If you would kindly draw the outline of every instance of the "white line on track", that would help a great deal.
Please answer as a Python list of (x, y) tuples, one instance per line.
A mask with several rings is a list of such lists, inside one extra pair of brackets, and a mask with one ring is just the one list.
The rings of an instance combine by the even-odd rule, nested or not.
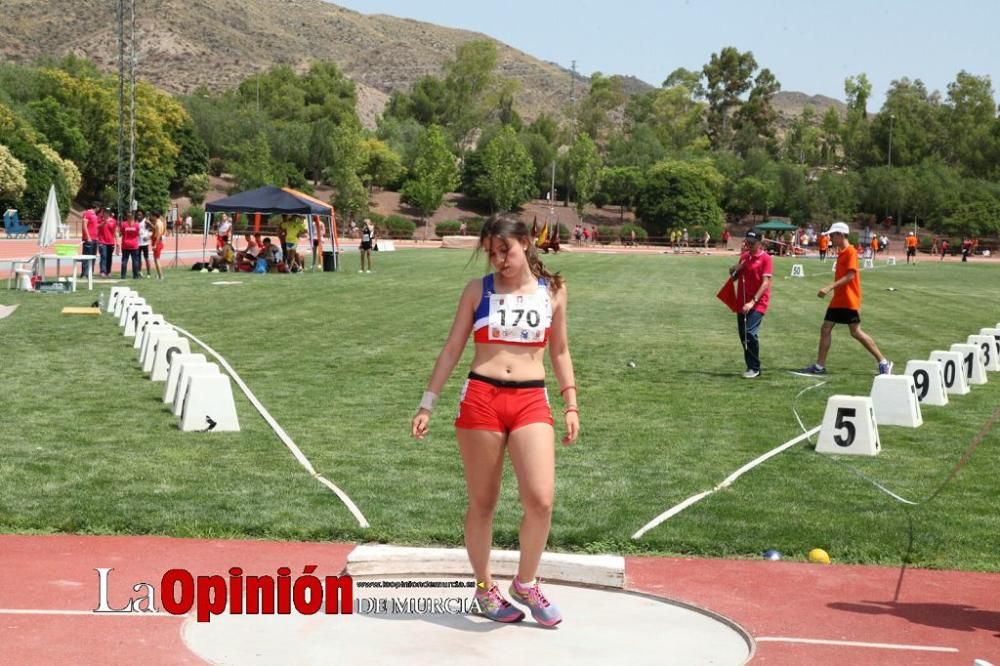
[(911, 645), (907, 644), (879, 643), (818, 639), (787, 637), (754, 637), (755, 642), (777, 642), (835, 646), (901, 650), (933, 652), (956, 653), (960, 650), (952, 647)]
[(648, 531), (654, 528), (685, 509), (717, 491), (729, 486), (747, 471), (819, 432), (821, 425), (798, 436), (762, 455), (746, 464), (727, 477), (720, 483), (710, 490), (699, 493), (688, 498), (659, 515), (644, 526), (633, 535), (631, 539), (639, 539)]

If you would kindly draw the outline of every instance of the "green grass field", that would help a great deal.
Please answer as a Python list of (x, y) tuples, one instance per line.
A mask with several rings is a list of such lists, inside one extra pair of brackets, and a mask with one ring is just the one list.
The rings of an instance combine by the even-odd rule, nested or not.
[[(242, 433), (183, 434), (160, 402), (163, 386), (146, 380), (113, 318), (61, 316), (65, 305), (88, 305), (99, 292), (59, 295), (1, 292), (0, 302), (22, 306), (0, 325), (0, 356), (4, 373), (0, 445), (0, 531), (22, 533), (161, 534), (174, 536), (383, 541), (401, 544), (461, 544), (464, 486), (451, 424), (471, 350), (441, 396), (428, 439), (419, 444), (409, 437), (409, 423), (453, 316), (460, 290), (486, 266), (463, 251), (406, 251), (376, 255), (376, 274), (358, 275), (352, 255), (343, 274), (236, 276), (172, 272), (166, 281), (129, 282), (168, 320), (192, 332), (225, 356), (318, 469), (352, 496), (373, 526), (362, 531), (336, 496), (308, 476), (239, 392), (236, 396)], [(571, 345), (580, 393), (582, 433), (577, 445), (558, 449), (557, 498), (550, 545), (554, 550), (754, 557), (771, 547), (797, 559), (822, 546), (838, 561), (1000, 571), (998, 494), (1000, 425), (989, 434), (968, 464), (933, 502), (911, 509), (914, 539), (910, 550), (907, 510), (854, 473), (804, 444), (789, 450), (633, 542), (630, 535), (675, 502), (712, 487), (741, 465), (801, 433), (792, 411), (795, 406), (808, 428), (819, 424), (829, 394), (867, 395), (876, 364), (842, 327), (835, 332), (827, 385), (792, 400), (813, 381), (785, 372), (813, 361), (824, 303), (814, 293), (831, 278), (829, 266), (805, 261), (806, 279), (786, 279), (793, 261), (777, 260), (772, 305), (762, 327), (763, 376), (745, 381), (735, 318), (714, 298), (732, 258), (566, 253), (545, 259), (569, 280)], [(863, 325), (902, 372), (906, 359), (921, 358), (1000, 321), (1000, 265), (925, 262), (864, 272)], [(846, 461), (908, 499), (922, 499), (935, 490), (1000, 402), (999, 374), (946, 407), (926, 407), (921, 429), (883, 427), (881, 456)], [(496, 545), (515, 548), (519, 510), (513, 476), (508, 470), (496, 523)], [(242, 285), (213, 286), (212, 281), (235, 279)]]

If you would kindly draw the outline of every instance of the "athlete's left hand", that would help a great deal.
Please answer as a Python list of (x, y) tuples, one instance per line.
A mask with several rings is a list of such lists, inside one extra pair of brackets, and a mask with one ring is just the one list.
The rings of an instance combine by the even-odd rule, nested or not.
[(575, 411), (570, 411), (565, 414), (565, 425), (566, 433), (562, 440), (562, 445), (569, 445), (575, 442), (578, 436), (580, 427), (579, 420), (579, 414)]

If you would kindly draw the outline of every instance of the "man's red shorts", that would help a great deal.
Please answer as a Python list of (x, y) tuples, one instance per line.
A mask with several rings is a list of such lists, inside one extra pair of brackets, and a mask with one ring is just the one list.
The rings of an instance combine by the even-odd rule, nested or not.
[(157, 241), (154, 246), (153, 250), (153, 254), (155, 259), (160, 259), (164, 245), (162, 241)]
[(471, 374), (463, 387), (458, 416), (453, 424), (458, 428), (508, 433), (527, 425), (538, 423), (554, 424), (546, 390), (541, 380), (534, 382), (505, 382)]

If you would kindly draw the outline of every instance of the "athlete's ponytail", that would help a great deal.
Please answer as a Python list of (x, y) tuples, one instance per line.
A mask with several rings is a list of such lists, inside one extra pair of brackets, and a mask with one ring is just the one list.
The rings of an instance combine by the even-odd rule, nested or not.
[(479, 242), (475, 251), (474, 256), (482, 249), (487, 241), (493, 237), (503, 238), (508, 243), (513, 240), (526, 243), (527, 247), (525, 253), (530, 271), (537, 278), (544, 278), (551, 293), (557, 292), (562, 286), (563, 280), (560, 274), (550, 272), (541, 261), (538, 255), (534, 240), (527, 225), (517, 218), (499, 215), (495, 215), (485, 222), (481, 230)]

